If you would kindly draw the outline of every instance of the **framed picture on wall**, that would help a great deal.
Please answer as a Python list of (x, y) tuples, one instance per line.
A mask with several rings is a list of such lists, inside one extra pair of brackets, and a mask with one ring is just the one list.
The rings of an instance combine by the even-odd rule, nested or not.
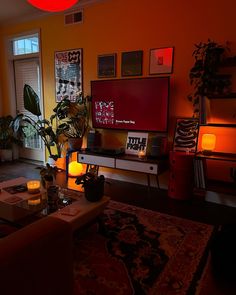
[(116, 77), (116, 55), (114, 52), (113, 54), (99, 55), (98, 56), (98, 78), (112, 77)]
[(139, 51), (123, 52), (121, 58), (121, 75), (124, 76), (137, 76), (142, 75), (142, 71), (143, 55), (143, 51)]
[(78, 49), (74, 49), (65, 51), (59, 51), (55, 52), (55, 71), (56, 93), (56, 102), (60, 102), (66, 95), (70, 101), (75, 101), (78, 93), (82, 91), (83, 87), (82, 82), (82, 48)]
[(173, 150), (176, 151), (192, 152), (195, 153), (197, 148), (198, 139), (199, 127), (199, 120), (196, 118), (178, 118), (176, 122), (176, 125), (174, 139), (174, 143)]
[(155, 74), (167, 74), (172, 73), (173, 69), (173, 58), (174, 48), (172, 47), (168, 47), (164, 48), (150, 49), (149, 71), (150, 75)]

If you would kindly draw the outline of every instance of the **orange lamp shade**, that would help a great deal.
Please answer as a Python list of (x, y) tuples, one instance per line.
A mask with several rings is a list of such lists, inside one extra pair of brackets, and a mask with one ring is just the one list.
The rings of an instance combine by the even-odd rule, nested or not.
[(79, 1), (77, 0), (28, 0), (29, 3), (37, 8), (38, 8), (44, 11), (56, 12), (63, 11), (71, 7), (77, 3)]
[(206, 151), (213, 151), (215, 148), (216, 140), (216, 136), (213, 134), (203, 134), (202, 139), (202, 149)]
[(68, 175), (71, 177), (75, 177), (81, 175), (83, 171), (83, 166), (82, 164), (77, 162), (78, 161), (73, 161), (69, 163), (68, 168)]

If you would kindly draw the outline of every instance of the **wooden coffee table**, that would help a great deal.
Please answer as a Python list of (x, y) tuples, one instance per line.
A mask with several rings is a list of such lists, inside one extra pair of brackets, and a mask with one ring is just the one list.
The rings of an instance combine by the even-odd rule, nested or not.
[[(96, 202), (90, 202), (85, 199), (83, 192), (73, 191), (71, 194), (74, 200), (71, 204), (56, 211), (47, 215), (51, 217), (61, 219), (71, 224), (72, 230), (76, 230), (93, 221), (104, 209), (107, 205), (110, 199), (109, 197), (105, 196), (100, 200)], [(5, 191), (4, 188), (15, 185), (18, 185), (26, 183), (28, 179), (21, 177), (0, 183), (1, 192), (0, 193), (0, 218), (2, 218), (12, 222), (16, 222), (19, 220), (26, 218), (31, 215), (38, 215), (43, 216), (44, 214), (39, 212), (42, 211), (43, 213), (43, 206), (38, 205), (34, 206), (31, 206), (29, 211), (29, 206), (23, 206), (24, 203), (28, 203), (26, 201), (34, 196), (26, 191), (27, 192), (20, 192), (15, 194), (11, 194)], [(45, 190), (42, 190), (42, 195), (45, 194)], [(67, 195), (65, 189), (65, 197)], [(44, 199), (42, 203), (46, 203)], [(68, 194), (70, 191), (68, 189)]]
[(96, 202), (90, 202), (86, 200), (83, 193), (78, 192), (78, 200), (73, 202), (72, 204), (65, 207), (51, 214), (50, 213), (50, 217), (57, 218), (61, 219), (71, 224), (72, 230), (75, 230), (80, 228), (84, 226), (94, 220), (97, 216), (101, 214), (107, 205), (110, 199), (109, 197), (105, 196), (100, 200)]

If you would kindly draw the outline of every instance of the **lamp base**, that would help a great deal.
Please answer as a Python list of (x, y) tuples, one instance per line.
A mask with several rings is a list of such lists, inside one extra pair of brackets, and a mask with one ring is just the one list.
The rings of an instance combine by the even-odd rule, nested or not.
[(202, 154), (205, 155), (212, 155), (213, 153), (213, 151), (211, 150), (202, 150)]

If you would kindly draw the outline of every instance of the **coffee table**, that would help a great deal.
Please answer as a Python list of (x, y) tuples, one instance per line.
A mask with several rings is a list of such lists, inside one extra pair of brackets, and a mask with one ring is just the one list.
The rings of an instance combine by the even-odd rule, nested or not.
[[(1, 192), (0, 195), (0, 218), (13, 222), (17, 222), (21, 220), (25, 219), (30, 216), (37, 216), (37, 218), (41, 218), (43, 216), (48, 215), (44, 209), (47, 205), (45, 190), (41, 189), (41, 194), (42, 196), (40, 204), (33, 205), (29, 206), (27, 201), (35, 195), (27, 193), (27, 191), (14, 194), (11, 194), (4, 190), (4, 188), (15, 185), (24, 184), (29, 180), (23, 177), (18, 178), (7, 181), (0, 183)], [(89, 202), (84, 196), (84, 192), (74, 191), (69, 195), (73, 195), (73, 200), (72, 204), (66, 206), (54, 212), (49, 214), (51, 217), (61, 219), (69, 223), (70, 223), (72, 230), (75, 230), (89, 223), (95, 219), (104, 210), (108, 203), (110, 199), (109, 197), (105, 196), (100, 200), (96, 202)], [(65, 191), (64, 191), (66, 196), (66, 189)]]

